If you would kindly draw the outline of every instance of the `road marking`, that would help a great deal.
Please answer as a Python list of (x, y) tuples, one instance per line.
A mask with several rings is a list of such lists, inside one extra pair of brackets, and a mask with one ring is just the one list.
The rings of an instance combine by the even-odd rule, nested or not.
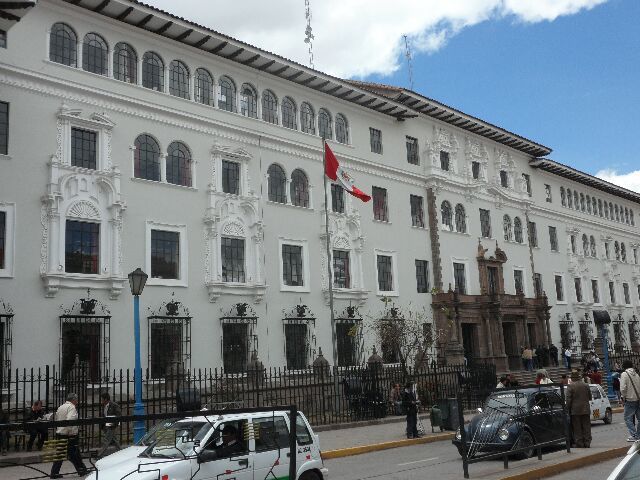
[(435, 460), (436, 460), (440, 457), (432, 457), (434, 458), (430, 458), (414, 461), (397, 464), (399, 466), (403, 466), (413, 464), (430, 461)]

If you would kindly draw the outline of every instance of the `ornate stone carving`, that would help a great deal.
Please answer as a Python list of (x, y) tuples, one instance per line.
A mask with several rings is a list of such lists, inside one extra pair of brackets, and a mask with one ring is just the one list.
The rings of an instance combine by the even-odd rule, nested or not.
[(88, 201), (83, 200), (74, 203), (69, 208), (67, 212), (67, 217), (79, 218), (83, 219), (94, 220), (100, 220), (100, 214), (97, 208), (93, 203)]

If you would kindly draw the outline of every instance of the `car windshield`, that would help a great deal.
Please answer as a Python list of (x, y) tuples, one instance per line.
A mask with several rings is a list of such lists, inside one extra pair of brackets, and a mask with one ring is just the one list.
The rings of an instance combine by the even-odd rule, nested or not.
[(158, 424), (143, 438), (140, 444), (148, 447), (142, 454), (151, 457), (182, 458), (195, 454), (194, 447), (199, 445), (211, 429), (212, 425), (205, 421), (189, 421), (182, 420), (178, 421), (169, 421)]
[(511, 410), (516, 409), (526, 409), (528, 401), (527, 395), (515, 392), (511, 392), (509, 393), (503, 393), (491, 395), (487, 400), (486, 409), (502, 410), (507, 409)]
[(640, 452), (636, 452), (625, 466), (614, 480), (636, 480), (640, 479)]

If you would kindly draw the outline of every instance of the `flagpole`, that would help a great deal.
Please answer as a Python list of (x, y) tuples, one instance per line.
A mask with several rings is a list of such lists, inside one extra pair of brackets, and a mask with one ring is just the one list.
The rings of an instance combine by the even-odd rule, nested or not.
[(334, 368), (335, 370), (334, 375), (337, 379), (337, 357), (335, 321), (333, 301), (333, 276), (330, 251), (330, 241), (329, 224), (328, 207), (329, 199), (327, 195), (326, 155), (326, 147), (325, 136), (322, 137), (323, 161), (323, 177), (325, 204), (325, 228), (326, 242), (327, 268), (329, 295), (330, 316), (331, 320), (332, 340), (332, 356)]

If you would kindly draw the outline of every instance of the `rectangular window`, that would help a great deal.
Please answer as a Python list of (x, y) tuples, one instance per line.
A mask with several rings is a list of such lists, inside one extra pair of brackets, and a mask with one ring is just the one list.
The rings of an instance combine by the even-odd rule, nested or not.
[(455, 289), (460, 294), (466, 294), (466, 281), (465, 264), (453, 262)]
[(387, 190), (383, 188), (373, 186), (372, 189), (373, 205), (374, 219), (380, 221), (388, 222), (387, 195)]
[(285, 326), (285, 337), (286, 359), (288, 369), (299, 370), (307, 367), (308, 349), (308, 344), (307, 333), (308, 325), (305, 323), (287, 323)]
[(406, 136), (406, 140), (407, 158), (408, 163), (416, 165), (419, 165), (418, 144), (418, 140), (412, 137)]
[(429, 291), (428, 261), (424, 260), (415, 260), (416, 273), (417, 289), (417, 293), (428, 293)]
[(270, 416), (268, 417), (252, 419), (253, 428), (255, 432), (262, 432), (262, 435), (255, 435), (255, 452), (261, 452), (279, 450), (288, 444), (288, 435), (289, 431), (286, 423), (283, 417), (279, 416)]
[(95, 274), (99, 274), (99, 243), (100, 225), (96, 223), (66, 220), (66, 226), (65, 249), (65, 272), (70, 273)]
[(8, 155), (8, 149), (9, 127), (9, 103), (5, 102), (0, 102), (0, 154)]
[(282, 247), (283, 275), (283, 284), (289, 286), (304, 286), (304, 284), (302, 250), (302, 246), (296, 245), (291, 245), (283, 244)]
[(179, 268), (180, 264), (180, 236), (179, 232), (155, 230), (151, 230), (151, 277), (165, 279), (180, 279), (180, 273)]
[(491, 238), (491, 228), (490, 211), (483, 209), (479, 209), (480, 214), (481, 236), (485, 238)]
[(522, 176), (525, 184), (525, 188), (528, 195), (531, 196), (532, 194), (531, 182), (530, 175), (523, 173)]
[(558, 250), (558, 243), (557, 232), (556, 227), (550, 226), (548, 227), (549, 231), (550, 249), (557, 252)]
[(449, 152), (444, 151), (440, 151), (440, 159), (441, 169), (445, 171), (449, 171), (450, 169), (450, 157)]
[(498, 269), (495, 267), (489, 266), (487, 267), (488, 283), (488, 292), (490, 295), (494, 295), (498, 293)]
[(242, 373), (246, 371), (248, 356), (249, 345), (248, 324), (244, 323), (226, 323), (222, 325), (223, 339), (222, 343), (223, 363), (225, 373), (230, 374)]
[(370, 141), (371, 151), (374, 153), (382, 154), (382, 147), (381, 130), (370, 127)]
[(616, 302), (615, 287), (615, 283), (613, 282), (609, 282), (610, 304), (615, 304)]
[(633, 249), (634, 264), (638, 264), (638, 249), (636, 248)]
[(240, 175), (240, 164), (236, 162), (224, 160), (222, 162), (222, 188), (224, 193), (228, 193), (232, 194), (239, 195)]
[(534, 276), (534, 288), (536, 297), (542, 297), (543, 291), (542, 275), (539, 273), (535, 273)]
[(571, 251), (574, 255), (575, 254), (577, 249), (576, 240), (576, 236), (574, 235), (570, 235), (570, 243)]
[(538, 246), (537, 232), (536, 223), (534, 222), (528, 222), (528, 228), (529, 242), (531, 246), (532, 247), (537, 248)]
[(334, 287), (347, 289), (351, 288), (350, 275), (350, 262), (349, 251), (339, 250), (333, 250), (333, 263), (334, 283)]
[(563, 302), (564, 300), (563, 278), (561, 275), (555, 275), (555, 280), (556, 298), (558, 302)]
[(546, 202), (552, 203), (552, 192), (551, 187), (549, 184), (545, 184), (545, 190)]
[(502, 170), (499, 172), (500, 178), (501, 187), (508, 188), (508, 174), (506, 171)]
[[(75, 366), (77, 358), (83, 368), (82, 374), (85, 381), (100, 382), (103, 378), (101, 374), (109, 375), (108, 368), (109, 347), (107, 342), (109, 338), (107, 334), (109, 329), (108, 322), (104, 323), (87, 318), (80, 318), (74, 317), (62, 322), (60, 335), (61, 341), (60, 350), (62, 375), (67, 379), (70, 373), (76, 373)], [(105, 353), (107, 357), (106, 363), (103, 359)]]
[(524, 294), (524, 278), (523, 271), (521, 270), (514, 270), (514, 279), (515, 293), (518, 294)]
[(623, 291), (625, 303), (625, 305), (629, 305), (631, 304), (630, 293), (629, 284), (627, 283), (623, 283)]
[(96, 148), (97, 132), (78, 128), (72, 128), (71, 133), (71, 165), (73, 166), (96, 170)]
[(357, 352), (356, 333), (359, 326), (355, 323), (341, 322), (336, 324), (336, 336), (338, 364), (340, 366), (353, 366), (358, 363)]
[(637, 287), (638, 297), (639, 302), (640, 300), (640, 285), (638, 285)]
[(476, 161), (473, 161), (472, 164), (472, 176), (475, 180), (479, 179), (480, 169), (480, 163)]
[(182, 325), (179, 323), (152, 323), (149, 325), (150, 343), (150, 350), (151, 378), (165, 378), (171, 374), (171, 369), (176, 363), (181, 362), (183, 358), (182, 345)]
[(331, 184), (331, 193), (332, 211), (338, 213), (345, 213), (345, 201), (344, 190), (342, 186), (335, 184)]
[(377, 266), (378, 286), (378, 290), (382, 292), (387, 291), (394, 291), (393, 285), (392, 256), (381, 255), (377, 255)]
[(599, 289), (598, 280), (594, 279), (591, 280), (592, 295), (593, 299), (593, 303), (598, 304), (600, 303), (599, 293)]
[(0, 48), (7, 48), (7, 32), (4, 30), (0, 30)]
[(6, 218), (7, 218), (6, 212), (0, 210), (0, 270), (6, 269), (5, 268), (6, 259), (5, 261), (5, 255), (7, 240), (6, 236), (7, 236)]
[(576, 297), (576, 301), (580, 303), (583, 301), (582, 290), (581, 278), (574, 278), (574, 284)]
[(607, 259), (610, 259), (610, 246), (608, 242), (605, 242), (604, 245), (605, 251), (605, 255)]
[(424, 223), (423, 198), (422, 196), (410, 195), (410, 206), (411, 210), (412, 226), (417, 227), (424, 228), (425, 224)]
[(221, 244), (222, 272), (222, 278), (223, 282), (232, 282), (245, 283), (245, 265), (244, 261), (245, 255), (245, 243), (244, 239), (221, 237)]

